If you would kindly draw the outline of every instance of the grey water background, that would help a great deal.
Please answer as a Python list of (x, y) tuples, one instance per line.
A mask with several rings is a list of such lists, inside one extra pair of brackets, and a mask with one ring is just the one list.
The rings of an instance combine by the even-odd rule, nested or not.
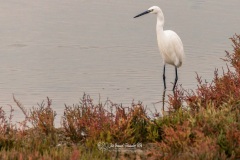
[[(58, 114), (56, 122), (59, 126), (60, 118), (63, 114), (64, 104), (70, 105), (78, 103), (84, 92), (89, 94), (97, 104), (100, 96), (103, 103), (107, 98), (116, 103), (121, 103), (126, 106), (130, 105), (133, 99), (137, 102), (139, 100), (150, 109), (154, 108), (154, 103), (161, 101), (163, 92), (162, 71), (162, 59), (158, 50), (156, 39), (156, 16), (150, 14), (133, 20), (135, 15), (154, 5), (161, 7), (165, 16), (165, 29), (174, 30), (181, 38), (183, 42), (186, 56), (182, 66), (179, 70), (179, 83), (186, 89), (196, 89), (196, 71), (205, 81), (212, 81), (214, 69), (225, 67), (225, 63), (221, 60), (225, 55), (225, 50), (231, 51), (232, 47), (229, 38), (239, 31), (240, 23), (239, 0), (213, 0), (209, 1), (203, 0), (174, 0), (170, 1), (164, 0), (146, 0), (142, 1), (136, 0), (123, 0), (119, 1), (111, 0), (43, 0), (39, 1), (25, 0), (10, 0), (6, 1), (0, 0), (0, 105), (8, 110), (11, 104), (14, 108), (14, 120), (19, 121), (23, 120), (23, 115), (12, 99), (12, 93), (27, 109), (36, 106), (48, 97), (53, 100), (53, 108)], [(174, 70), (173, 66), (167, 66), (167, 88), (171, 90), (174, 77)], [(157, 103), (156, 107), (160, 110), (161, 104)]]

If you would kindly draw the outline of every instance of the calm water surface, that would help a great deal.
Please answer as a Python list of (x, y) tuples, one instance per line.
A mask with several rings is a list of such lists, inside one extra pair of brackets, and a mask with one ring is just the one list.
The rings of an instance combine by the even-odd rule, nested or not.
[[(225, 50), (232, 50), (229, 38), (235, 33), (239, 33), (240, 21), (239, 10), (240, 0), (214, 0), (210, 1), (200, 0), (166, 1), (168, 0), (155, 1), (123, 0), (119, 1), (109, 0), (50, 0), (33, 1), (29, 0), (9, 0), (0, 2), (0, 76), (0, 105), (7, 108), (7, 104), (13, 105), (15, 109), (14, 116), (16, 120), (21, 120), (23, 116), (12, 100), (12, 93), (26, 107), (31, 107), (44, 100), (48, 96), (52, 99), (54, 109), (59, 115), (57, 121), (59, 121), (63, 111), (65, 103), (70, 105), (78, 102), (84, 92), (89, 93), (97, 103), (100, 93), (102, 101), (108, 98), (114, 102), (129, 105), (133, 99), (143, 101), (149, 108), (153, 108), (153, 103), (160, 101), (163, 89), (162, 74), (162, 59), (159, 53), (156, 40), (156, 18), (153, 14), (136, 19), (132, 19), (135, 15), (156, 4), (161, 7), (165, 16), (165, 29), (170, 29), (176, 31), (184, 43), (186, 57), (183, 65), (179, 70), (179, 83), (186, 89), (196, 89), (196, 72), (210, 82), (215, 68), (221, 68), (226, 63), (219, 59), (225, 56)], [(174, 77), (174, 70), (173, 66), (167, 66), (167, 87), (171, 90)]]

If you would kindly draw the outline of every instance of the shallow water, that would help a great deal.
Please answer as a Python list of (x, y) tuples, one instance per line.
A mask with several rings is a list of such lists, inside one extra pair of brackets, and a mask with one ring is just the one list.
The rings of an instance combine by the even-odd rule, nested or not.
[[(62, 115), (65, 103), (69, 105), (77, 103), (84, 92), (91, 95), (97, 104), (100, 95), (103, 102), (108, 98), (114, 102), (129, 105), (133, 99), (136, 101), (140, 100), (151, 109), (155, 103), (161, 100), (163, 88), (162, 75), (162, 59), (158, 51), (155, 29), (156, 19), (155, 15), (147, 15), (137, 19), (132, 19), (135, 15), (156, 4), (161, 7), (165, 16), (165, 29), (170, 29), (176, 31), (183, 41), (186, 57), (183, 65), (179, 70), (179, 83), (186, 89), (196, 89), (196, 72), (204, 79), (211, 81), (215, 68), (221, 69), (226, 63), (219, 59), (225, 57), (225, 50), (232, 50), (231, 43), (228, 38), (239, 32), (240, 20), (239, 11), (240, 1), (214, 0), (210, 1), (200, 0), (166, 1), (153, 1), (123, 0), (119, 1), (107, 0), (70, 0), (66, 1), (50, 0), (35, 1), (29, 0), (10, 0), (1, 2), (0, 9), (0, 81), (0, 105), (7, 108), (7, 104), (13, 105), (15, 110), (14, 116), (17, 120), (21, 120), (23, 116), (12, 100), (12, 93), (26, 107), (35, 106), (48, 96), (53, 100), (53, 108), (58, 114)], [(167, 88), (171, 89), (174, 78), (174, 70), (173, 66), (167, 66)]]

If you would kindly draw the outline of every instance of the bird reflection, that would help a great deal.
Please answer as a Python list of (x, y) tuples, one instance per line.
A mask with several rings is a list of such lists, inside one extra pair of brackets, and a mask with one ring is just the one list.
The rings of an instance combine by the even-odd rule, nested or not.
[[(164, 88), (162, 95), (162, 102), (163, 106), (162, 104), (163, 115), (165, 112), (165, 104), (166, 100), (165, 102), (166, 95), (166, 91)], [(176, 97), (177, 96), (175, 91), (173, 89), (172, 93), (173, 91), (173, 96)]]
[(163, 110), (163, 114), (165, 110), (165, 98), (166, 90), (164, 88), (162, 98), (163, 108), (162, 106)]

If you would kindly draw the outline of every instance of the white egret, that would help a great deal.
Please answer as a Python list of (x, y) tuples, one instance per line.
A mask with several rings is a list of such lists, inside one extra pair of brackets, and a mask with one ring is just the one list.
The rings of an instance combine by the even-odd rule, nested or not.
[(162, 11), (158, 6), (155, 6), (151, 7), (146, 11), (134, 17), (135, 18), (136, 18), (149, 13), (152, 13), (157, 15), (157, 23), (156, 27), (157, 35), (158, 46), (163, 59), (164, 66), (163, 69), (163, 76), (164, 86), (164, 90), (166, 90), (166, 83), (165, 78), (166, 80), (165, 73), (165, 68), (166, 64), (169, 64), (175, 66), (175, 81), (173, 87), (173, 91), (174, 91), (178, 78), (177, 68), (181, 66), (182, 64), (183, 59), (184, 55), (184, 51), (182, 42), (180, 38), (174, 31), (168, 30), (163, 30), (164, 22), (164, 16)]

